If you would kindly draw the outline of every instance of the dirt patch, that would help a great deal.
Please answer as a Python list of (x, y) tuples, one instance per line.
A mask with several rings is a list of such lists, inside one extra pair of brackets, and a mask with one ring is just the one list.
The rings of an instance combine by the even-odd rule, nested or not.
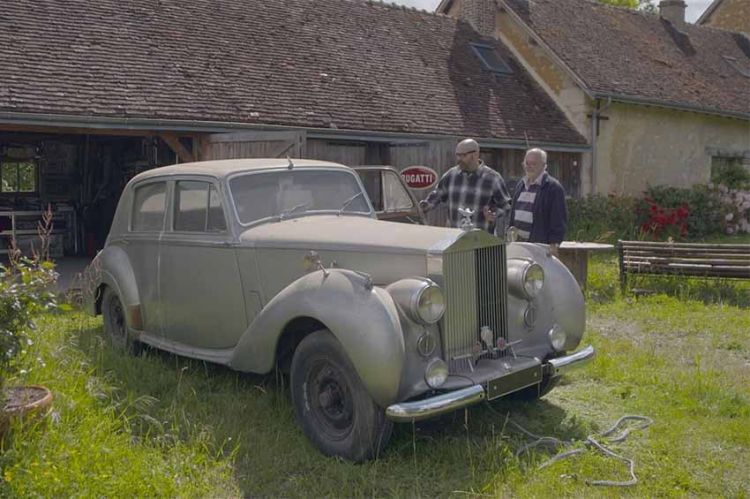
[(638, 347), (683, 365), (694, 366), (699, 362), (702, 368), (750, 374), (750, 345), (744, 345), (736, 341), (716, 342), (714, 335), (691, 332), (662, 330), (657, 332), (644, 330), (644, 326), (635, 321), (620, 320), (610, 317), (589, 317), (587, 321), (587, 327), (595, 331), (603, 337), (614, 340), (628, 340), (634, 343)]

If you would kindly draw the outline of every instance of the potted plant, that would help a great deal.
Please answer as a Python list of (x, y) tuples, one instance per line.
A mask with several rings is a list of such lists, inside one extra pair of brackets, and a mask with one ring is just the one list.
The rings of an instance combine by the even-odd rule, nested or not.
[(22, 418), (32, 414), (45, 414), (52, 403), (52, 393), (46, 388), (38, 385), (8, 386), (8, 381), (18, 371), (20, 356), (31, 343), (28, 333), (34, 326), (34, 319), (38, 314), (56, 307), (55, 295), (53, 288), (57, 278), (53, 263), (49, 259), (49, 246), (52, 227), (52, 214), (49, 207), (39, 224), (40, 250), (36, 252), (32, 246), (32, 258), (24, 257), (17, 247), (15, 239), (11, 241), (8, 265), (0, 265), (0, 402), (0, 435), (6, 431), (11, 420), (17, 417)]

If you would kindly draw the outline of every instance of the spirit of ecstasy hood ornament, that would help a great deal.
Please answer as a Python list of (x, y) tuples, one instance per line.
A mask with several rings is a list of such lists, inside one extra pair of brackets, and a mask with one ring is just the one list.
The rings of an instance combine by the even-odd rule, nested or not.
[(459, 228), (466, 231), (472, 230), (475, 226), (473, 218), (475, 211), (469, 208), (463, 207), (459, 207), (458, 211), (461, 216), (461, 219), (459, 223)]

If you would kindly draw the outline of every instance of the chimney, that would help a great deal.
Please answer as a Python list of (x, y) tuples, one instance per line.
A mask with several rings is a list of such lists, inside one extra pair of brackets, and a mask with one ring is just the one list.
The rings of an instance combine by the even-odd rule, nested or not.
[(486, 37), (490, 37), (494, 36), (495, 28), (496, 5), (494, 0), (463, 0), (460, 4), (460, 9), (458, 13), (459, 18), (470, 23), (478, 33)]
[(686, 3), (682, 0), (661, 0), (659, 6), (660, 16), (665, 19), (671, 22), (674, 26), (679, 27), (685, 24)]

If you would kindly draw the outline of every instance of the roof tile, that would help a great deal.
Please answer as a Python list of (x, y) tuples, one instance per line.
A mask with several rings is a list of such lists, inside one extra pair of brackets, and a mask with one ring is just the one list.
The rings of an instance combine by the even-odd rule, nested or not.
[(0, 22), (0, 112), (66, 114), (255, 123), (377, 131), (466, 135), (522, 140), (526, 133), (532, 141), (577, 144), (586, 142), (549, 98), (498, 41), (490, 41), (515, 72), (509, 75), (495, 75), (483, 69), (468, 44), (482, 39), (468, 24), (444, 16), (355, 0), (215, 0), (96, 0), (4, 0)]

